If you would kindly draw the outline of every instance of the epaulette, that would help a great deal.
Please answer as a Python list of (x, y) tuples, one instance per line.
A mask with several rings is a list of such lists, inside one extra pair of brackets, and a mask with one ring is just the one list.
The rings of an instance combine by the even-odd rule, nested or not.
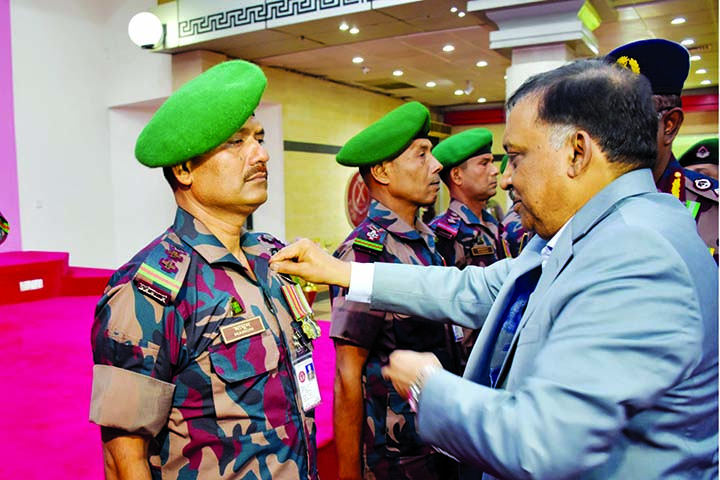
[(698, 195), (708, 199), (714, 202), (718, 202), (718, 182), (714, 179), (693, 171), (687, 169), (684, 171), (685, 175), (685, 188), (690, 191)]
[(161, 237), (160, 241), (150, 249), (145, 259), (135, 274), (133, 282), (140, 292), (163, 305), (169, 305), (174, 302), (176, 296), (182, 286), (190, 264), (190, 256), (180, 240), (174, 233), (167, 233)]
[(454, 212), (449, 210), (444, 214), (437, 217), (432, 221), (430, 227), (434, 230), (436, 234), (445, 238), (452, 240), (457, 236), (460, 224), (460, 217)]
[(353, 248), (375, 256), (380, 255), (384, 249), (384, 241), (387, 235), (387, 231), (370, 222), (360, 225), (356, 231), (357, 235), (353, 242), (352, 247)]

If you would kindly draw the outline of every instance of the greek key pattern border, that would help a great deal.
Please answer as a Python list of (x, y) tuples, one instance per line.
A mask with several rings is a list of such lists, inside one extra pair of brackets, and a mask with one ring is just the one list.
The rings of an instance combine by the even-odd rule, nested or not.
[(181, 38), (188, 37), (270, 21), (304, 14), (313, 13), (372, 2), (372, 0), (268, 0), (241, 8), (212, 14), (178, 22), (178, 33)]

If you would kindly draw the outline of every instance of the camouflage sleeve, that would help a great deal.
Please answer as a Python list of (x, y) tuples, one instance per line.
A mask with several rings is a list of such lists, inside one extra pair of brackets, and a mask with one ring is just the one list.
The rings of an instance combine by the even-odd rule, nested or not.
[[(341, 339), (360, 347), (371, 350), (385, 322), (385, 312), (370, 309), (370, 304), (347, 301), (346, 296), (348, 289), (333, 287), (330, 291), (332, 308), (331, 315), (332, 321), (330, 331), (330, 337), (334, 339)], [(359, 261), (351, 247), (340, 248), (335, 256), (345, 261)]]
[(90, 420), (98, 425), (116, 428), (132, 433), (156, 435), (165, 424), (170, 410), (175, 387), (172, 383), (172, 358), (178, 355), (169, 351), (169, 345), (178, 345), (180, 332), (174, 331), (173, 325), (182, 326), (182, 322), (173, 322), (175, 311), (172, 307), (165, 308), (157, 302), (139, 292), (131, 281), (108, 289), (98, 305), (91, 338), (94, 362)]

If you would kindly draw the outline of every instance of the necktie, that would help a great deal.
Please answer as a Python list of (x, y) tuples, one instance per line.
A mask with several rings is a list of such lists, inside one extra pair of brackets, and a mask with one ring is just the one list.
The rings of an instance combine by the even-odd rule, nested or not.
[(497, 336), (493, 353), (491, 358), (490, 369), (490, 374), (491, 386), (495, 387), (501, 367), (509, 350), (512, 340), (525, 310), (530, 296), (536, 287), (541, 273), (541, 267), (539, 266), (522, 275), (516, 280), (513, 292), (505, 310), (504, 315), (505, 319)]

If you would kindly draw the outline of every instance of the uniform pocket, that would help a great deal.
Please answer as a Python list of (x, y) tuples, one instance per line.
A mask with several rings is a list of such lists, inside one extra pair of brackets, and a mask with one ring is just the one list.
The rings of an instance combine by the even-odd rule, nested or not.
[(395, 457), (402, 457), (420, 455), (425, 453), (421, 444), (421, 440), (416, 429), (415, 414), (411, 409), (409, 403), (401, 398), (397, 391), (391, 390), (388, 394), (388, 404), (386, 420), (386, 445), (388, 456)]
[(266, 330), (261, 333), (227, 345), (223, 343), (209, 346), (209, 357), (215, 378), (212, 379), (213, 401), (219, 423), (226, 421), (238, 422), (243, 432), (274, 429), (289, 422), (291, 409), (288, 399), (293, 399), (292, 379), (286, 368), (280, 368), (284, 355), (271, 331)]

